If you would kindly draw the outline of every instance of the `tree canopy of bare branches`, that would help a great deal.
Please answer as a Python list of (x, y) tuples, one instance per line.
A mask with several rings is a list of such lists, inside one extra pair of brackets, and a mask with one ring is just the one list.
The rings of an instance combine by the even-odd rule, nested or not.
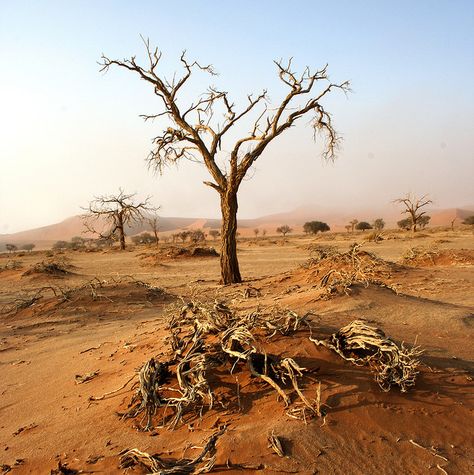
[(139, 202), (135, 202), (136, 193), (130, 194), (126, 193), (120, 188), (118, 194), (110, 195), (97, 196), (90, 202), (88, 207), (83, 209), (87, 212), (82, 215), (85, 227), (88, 231), (98, 235), (102, 239), (111, 239), (118, 240), (123, 251), (126, 247), (125, 238), (125, 227), (142, 222), (145, 218), (145, 213), (150, 212), (155, 212), (157, 209), (150, 204), (151, 197), (147, 197), (144, 201)]
[[(203, 163), (211, 176), (211, 180), (203, 182), (219, 193), (222, 217), (221, 240), (221, 277), (224, 284), (242, 282), (237, 257), (236, 239), (238, 203), (237, 192), (248, 171), (272, 141), (295, 124), (300, 118), (310, 115), (315, 134), (321, 132), (326, 138), (324, 153), (325, 159), (334, 159), (340, 140), (333, 126), (332, 117), (323, 104), (323, 99), (334, 90), (349, 91), (349, 82), (334, 83), (329, 80), (326, 66), (313, 72), (307, 66), (300, 75), (293, 70), (291, 58), (288, 62), (275, 61), (278, 77), (288, 91), (276, 105), (271, 105), (266, 89), (256, 95), (248, 95), (246, 104), (240, 108), (232, 101), (228, 92), (214, 87), (209, 87), (203, 94), (187, 105), (182, 105), (182, 92), (195, 72), (200, 71), (212, 76), (216, 74), (212, 66), (188, 60), (185, 53), (180, 56), (183, 73), (168, 80), (160, 70), (162, 55), (158, 48), (152, 48), (148, 40), (144, 40), (147, 57), (146, 65), (139, 64), (135, 57), (122, 60), (114, 60), (102, 55), (102, 72), (115, 65), (135, 73), (150, 85), (163, 107), (157, 114), (141, 116), (146, 120), (167, 118), (169, 126), (165, 128), (153, 140), (153, 148), (149, 156), (150, 164), (161, 172), (166, 165), (186, 159)], [(224, 166), (218, 160), (223, 140), (236, 125), (243, 123), (253, 116), (249, 131), (229, 146)]]
[(426, 194), (419, 198), (409, 193), (403, 198), (394, 199), (394, 203), (401, 204), (406, 208), (401, 212), (409, 214), (409, 218), (411, 221), (411, 228), (413, 233), (417, 232), (417, 227), (424, 222), (424, 218), (423, 218), (426, 213), (422, 208), (432, 203), (432, 200), (428, 198), (428, 195)]

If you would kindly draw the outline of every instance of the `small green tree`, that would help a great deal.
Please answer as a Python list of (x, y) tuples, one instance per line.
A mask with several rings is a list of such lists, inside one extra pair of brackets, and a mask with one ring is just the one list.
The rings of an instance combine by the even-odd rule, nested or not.
[(190, 231), (182, 231), (177, 234), (177, 235), (180, 240), (184, 243), (190, 235)]
[(378, 218), (374, 220), (373, 227), (375, 230), (380, 231), (385, 228), (385, 222), (382, 218)]
[(473, 226), (473, 231), (474, 229), (474, 215), (472, 215), (463, 220), (463, 224)]
[(359, 221), (355, 227), (355, 229), (364, 231), (370, 229), (372, 229), (372, 227), (370, 224), (370, 223), (363, 221), (360, 222)]
[(283, 237), (287, 236), (285, 235), (292, 232), (294, 230), (287, 225), (282, 225), (276, 229), (276, 232), (283, 235)]
[(9, 251), (11, 253), (17, 251), (18, 247), (15, 244), (7, 243), (5, 246), (8, 252)]
[(316, 221), (312, 221), (310, 222), (306, 222), (303, 227), (304, 232), (310, 234), (316, 234), (319, 232), (326, 232), (330, 230), (330, 228), (328, 224), (324, 222)]
[(431, 219), (431, 217), (430, 216), (425, 214), (418, 219), (418, 223), (421, 228), (424, 229), (429, 223)]
[(35, 244), (31, 243), (27, 244), (24, 244), (21, 248), (22, 250), (26, 250), (26, 251), (30, 252), (35, 248)]
[(406, 218), (397, 222), (397, 226), (401, 229), (406, 230), (410, 230), (412, 226), (412, 223), (411, 218)]
[(59, 240), (55, 242), (52, 247), (53, 250), (64, 250), (68, 248), (69, 247), (69, 243), (67, 241), (61, 240)]
[(156, 237), (147, 232), (145, 232), (138, 235), (136, 235), (131, 238), (133, 243), (137, 245), (140, 244), (149, 244), (156, 243)]

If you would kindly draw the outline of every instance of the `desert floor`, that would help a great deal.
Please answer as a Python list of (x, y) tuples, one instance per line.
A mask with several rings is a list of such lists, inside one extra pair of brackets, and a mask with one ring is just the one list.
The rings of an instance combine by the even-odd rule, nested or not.
[[(166, 248), (158, 252), (152, 247), (139, 247), (123, 252), (114, 250), (95, 252), (69, 251), (54, 258), (69, 258), (71, 273), (63, 276), (27, 272), (35, 264), (48, 258), (45, 252), (0, 257), (0, 290), (0, 461), (4, 472), (48, 474), (60, 464), (65, 467), (55, 473), (147, 473), (142, 467), (119, 469), (119, 454), (126, 449), (135, 448), (168, 459), (193, 458), (216, 428), (227, 427), (217, 442), (217, 457), (213, 473), (460, 474), (474, 473), (474, 235), (468, 230), (421, 232), (414, 238), (399, 232), (379, 243), (366, 243), (361, 247), (384, 260), (389, 270), (367, 282), (355, 282), (344, 292), (321, 294), (321, 278), (328, 269), (317, 262), (304, 266), (310, 257), (310, 245), (332, 245), (345, 252), (353, 241), (362, 241), (364, 234), (243, 240), (239, 245), (239, 256), (244, 283), (233, 286), (219, 286), (219, 259), (215, 257), (166, 257)], [(392, 337), (396, 343), (419, 344), (424, 350), (415, 386), (403, 394), (397, 387), (383, 393), (367, 367), (355, 367), (333, 352), (310, 342), (306, 326), (290, 336), (276, 335), (265, 344), (265, 351), (291, 358), (312, 372), (301, 388), (311, 398), (321, 382), (321, 401), (325, 416), (303, 422), (289, 417), (273, 388), (238, 368), (225, 382), (229, 399), (239, 385), (239, 404), (217, 405), (194, 418), (191, 414), (173, 430), (157, 427), (150, 431), (138, 430), (142, 417), (124, 420), (116, 413), (125, 411), (134, 393), (133, 381), (120, 391), (100, 400), (89, 400), (123, 386), (150, 357), (165, 357), (170, 347), (166, 325), (173, 311), (193, 299), (211, 305), (218, 300), (240, 314), (293, 311), (300, 315), (308, 314), (314, 338), (325, 338), (353, 320), (363, 318)], [(401, 258), (412, 246), (437, 247), (437, 252), (408, 265)], [(268, 436), (273, 433), (281, 440), (285, 456), (280, 458), (268, 445)], [(151, 292), (136, 280), (161, 288), (163, 292)], [(80, 376), (98, 372), (88, 381), (78, 385)], [(11, 268), (13, 259), (22, 267)]]

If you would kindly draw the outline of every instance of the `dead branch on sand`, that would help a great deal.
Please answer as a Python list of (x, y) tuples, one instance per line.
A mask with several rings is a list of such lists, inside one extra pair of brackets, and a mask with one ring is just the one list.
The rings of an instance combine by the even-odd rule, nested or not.
[(420, 362), (418, 358), (422, 352), (417, 346), (410, 348), (405, 347), (403, 342), (399, 348), (391, 339), (387, 338), (382, 330), (368, 325), (362, 320), (355, 320), (335, 333), (327, 340), (309, 339), (317, 345), (322, 345), (334, 351), (344, 359), (358, 366), (369, 366), (374, 373), (375, 379), (383, 391), (389, 391), (393, 385), (399, 386), (403, 393), (414, 385)]
[(136, 465), (140, 465), (151, 472), (151, 474), (159, 475), (195, 473), (207, 473), (211, 471), (215, 464), (216, 458), (216, 443), (218, 439), (225, 431), (225, 426), (211, 435), (200, 454), (196, 457), (192, 459), (167, 460), (162, 458), (157, 455), (150, 455), (137, 449), (133, 449), (122, 452), (120, 458), (120, 468), (128, 468)]

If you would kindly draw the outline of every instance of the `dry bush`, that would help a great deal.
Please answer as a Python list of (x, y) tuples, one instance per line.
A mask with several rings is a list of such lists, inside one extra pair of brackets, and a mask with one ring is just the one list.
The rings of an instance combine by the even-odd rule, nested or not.
[(436, 244), (427, 247), (425, 246), (418, 246), (407, 249), (401, 260), (405, 265), (425, 267), (438, 265), (442, 266), (459, 265), (470, 265), (474, 264), (474, 251), (467, 249), (460, 249), (456, 250), (452, 249), (440, 249)]
[(13, 260), (9, 260), (2, 266), (0, 266), (0, 272), (10, 270), (17, 270), (23, 268), (23, 264), (22, 261), (20, 261), (12, 259)]
[(57, 257), (50, 258), (37, 263), (32, 266), (26, 271), (22, 274), (25, 276), (35, 274), (45, 274), (51, 276), (57, 276), (55, 277), (65, 276), (72, 273), (72, 269), (75, 268), (67, 257), (59, 257), (55, 256)]
[[(230, 375), (237, 368), (241, 371), (249, 371), (252, 376), (259, 379), (275, 390), (284, 403), (288, 416), (305, 420), (321, 415), (320, 396), (315, 400), (309, 400), (300, 389), (299, 381), (307, 370), (301, 367), (291, 358), (284, 358), (258, 351), (257, 346), (277, 335), (288, 336), (307, 324), (306, 317), (300, 317), (295, 312), (274, 310), (267, 314), (256, 312), (238, 315), (224, 304), (217, 302), (212, 306), (193, 301), (179, 308), (173, 307), (170, 314), (168, 340), (171, 350), (167, 359), (159, 361), (153, 357), (138, 370), (135, 392), (127, 410), (122, 416), (127, 419), (141, 417), (139, 425), (142, 430), (150, 430), (154, 424), (153, 419), (160, 421), (160, 426), (174, 429), (178, 424), (187, 423), (196, 418), (201, 418), (204, 411), (217, 407), (240, 406), (238, 382), (234, 394), (223, 393), (222, 388), (229, 385), (217, 375)], [(292, 397), (297, 400), (292, 405)]]
[(361, 284), (367, 287), (370, 284), (380, 285), (395, 290), (388, 282), (393, 272), (396, 268), (395, 264), (387, 262), (370, 252), (361, 250), (362, 244), (354, 243), (347, 252), (342, 252), (331, 246), (316, 246), (311, 251), (312, 256), (303, 266), (307, 271), (309, 280), (319, 279), (319, 287), (322, 291), (320, 299), (328, 299), (334, 294), (348, 294), (354, 285)]
[(362, 239), (367, 242), (373, 242), (377, 243), (380, 242), (385, 239), (383, 233), (379, 231), (373, 231), (369, 233)]
[(393, 385), (398, 386), (402, 392), (406, 392), (410, 387), (414, 386), (420, 363), (418, 358), (422, 352), (418, 347), (408, 348), (402, 343), (399, 348), (381, 329), (370, 326), (363, 320), (355, 320), (335, 333), (327, 340), (309, 339), (317, 345), (322, 345), (334, 351), (344, 359), (358, 366), (368, 366), (373, 371), (375, 380), (383, 391), (389, 391)]

